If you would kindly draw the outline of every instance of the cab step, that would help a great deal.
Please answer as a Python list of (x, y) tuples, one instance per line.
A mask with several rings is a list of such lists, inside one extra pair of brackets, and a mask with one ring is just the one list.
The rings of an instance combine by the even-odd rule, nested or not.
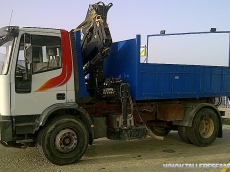
[(25, 139), (23, 140), (16, 140), (16, 143), (30, 143), (34, 141), (31, 139)]

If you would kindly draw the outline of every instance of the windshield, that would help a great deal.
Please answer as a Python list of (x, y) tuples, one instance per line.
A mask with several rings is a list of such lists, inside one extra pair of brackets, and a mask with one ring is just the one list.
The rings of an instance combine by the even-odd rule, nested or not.
[[(4, 41), (0, 41), (0, 75), (2, 75), (7, 74), (8, 66), (9, 66), (10, 58), (13, 42), (13, 38), (11, 39), (7, 39)], [(0, 40), (4, 40), (2, 39), (0, 38)]]

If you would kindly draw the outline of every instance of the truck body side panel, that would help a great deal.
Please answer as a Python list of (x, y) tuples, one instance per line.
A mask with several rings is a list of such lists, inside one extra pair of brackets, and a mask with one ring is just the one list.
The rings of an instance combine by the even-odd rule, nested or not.
[(80, 32), (75, 32), (74, 35), (76, 43), (77, 59), (78, 70), (79, 82), (79, 90), (76, 96), (76, 97), (80, 98), (84, 98), (89, 97), (89, 95), (86, 88), (85, 80), (84, 76), (83, 65), (81, 51), (81, 37)]
[(140, 86), (141, 86), (139, 82), (140, 76), (140, 66), (139, 62), (140, 60), (140, 56), (138, 56), (140, 53), (140, 36), (137, 36), (136, 39), (132, 39), (119, 42), (113, 43), (111, 49), (110, 54), (104, 61), (104, 71), (105, 77), (109, 77), (111, 76), (115, 78), (120, 78), (125, 82), (130, 84), (130, 88), (131, 94), (134, 99), (138, 99), (139, 96), (140, 98)]
[(144, 63), (140, 63), (140, 54), (138, 50), (140, 49), (140, 38), (138, 35), (135, 39), (127, 40), (119, 42), (114, 43), (109, 57), (106, 58), (104, 64), (105, 68), (104, 73), (106, 77), (119, 77), (125, 82), (130, 83), (132, 97), (136, 100), (151, 100), (168, 99), (191, 98), (213, 97), (224, 96), (230, 96), (230, 67), (213, 66), (191, 65), (164, 64)]

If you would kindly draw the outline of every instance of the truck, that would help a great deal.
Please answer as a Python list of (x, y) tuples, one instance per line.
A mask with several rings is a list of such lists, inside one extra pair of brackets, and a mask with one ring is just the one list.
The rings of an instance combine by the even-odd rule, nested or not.
[(211, 145), (217, 137), (222, 138), (222, 117), (224, 113), (215, 106), (215, 97), (230, 96), (230, 68), (221, 66), (141, 63), (140, 57), (141, 38), (138, 34), (135, 38), (113, 43), (107, 22), (107, 14), (113, 3), (105, 5), (102, 1), (89, 6), (85, 21), (80, 24), (77, 28), (70, 31), (59, 29), (27, 27), (21, 28), (17, 26), (7, 26), (0, 29), (0, 84), (0, 143), (7, 147), (16, 147), (20, 148), (35, 147), (52, 163), (58, 165), (65, 165), (75, 163), (85, 154), (88, 145), (92, 145), (94, 139), (106, 137), (113, 140), (145, 139), (148, 135), (160, 139), (172, 130), (177, 130), (180, 137), (184, 142), (202, 147)]

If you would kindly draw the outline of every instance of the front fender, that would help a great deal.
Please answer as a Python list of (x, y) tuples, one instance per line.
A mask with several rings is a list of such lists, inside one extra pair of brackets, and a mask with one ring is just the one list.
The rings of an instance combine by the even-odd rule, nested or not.
[(45, 123), (50, 115), (54, 112), (60, 109), (77, 109), (78, 107), (79, 106), (75, 103), (56, 103), (58, 104), (54, 104), (45, 109), (39, 117), (37, 118), (35, 122), (36, 122), (38, 126), (37, 125), (38, 129), (40, 126), (44, 126)]
[(83, 122), (86, 126), (89, 132), (89, 144), (92, 144), (93, 142), (94, 134), (92, 126), (91, 128), (92, 124), (93, 124), (91, 119), (86, 110), (78, 106), (78, 104), (74, 103), (57, 103), (59, 104), (54, 104), (45, 109), (42, 113), (36, 120), (37, 125), (35, 131), (35, 132), (38, 131), (41, 126), (44, 126), (47, 120), (55, 111), (62, 110), (68, 110), (73, 113), (71, 114), (74, 115), (79, 116), (79, 117)]

